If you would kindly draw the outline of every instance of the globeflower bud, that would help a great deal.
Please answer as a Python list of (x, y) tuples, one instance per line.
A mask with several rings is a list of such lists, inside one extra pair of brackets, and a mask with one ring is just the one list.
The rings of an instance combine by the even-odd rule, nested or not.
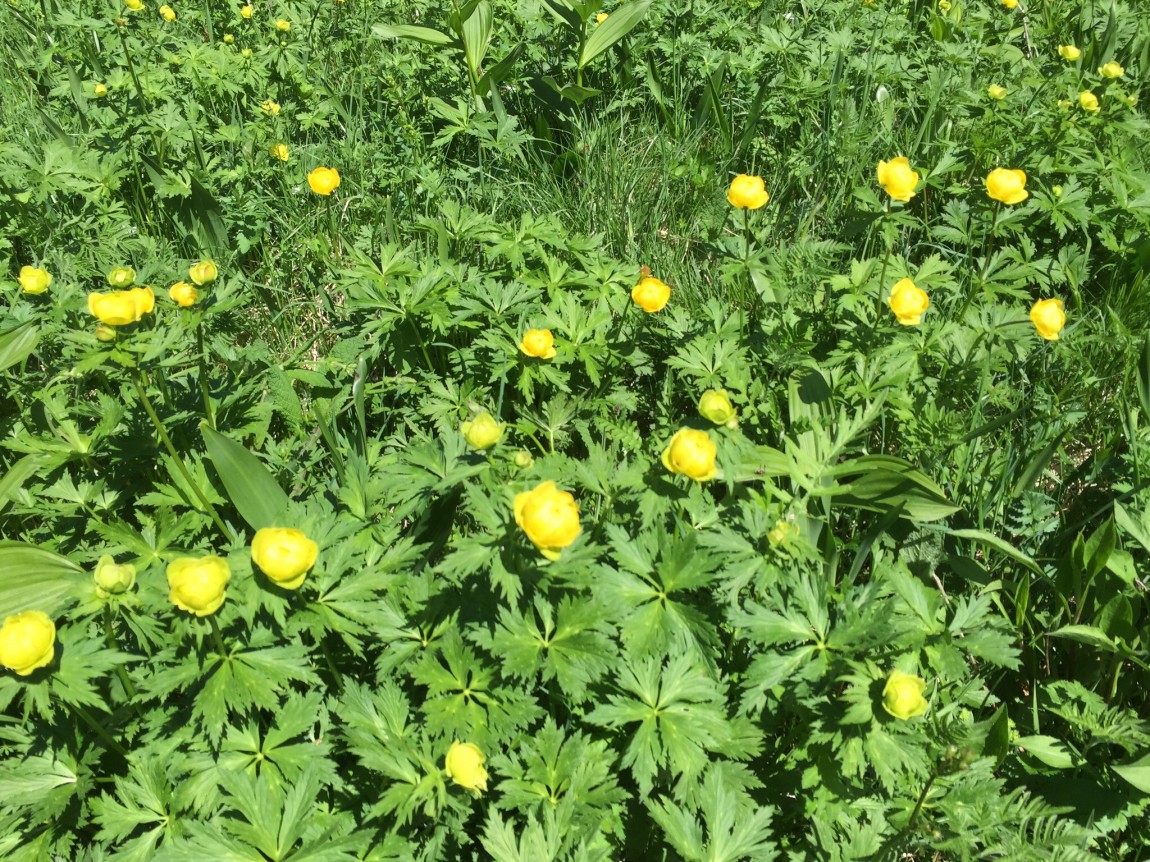
[(526, 450), (519, 450), (514, 457), (515, 466), (521, 469), (527, 469), (534, 465), (534, 457)]
[(775, 524), (768, 534), (768, 542), (773, 549), (782, 546), (794, 535), (798, 534), (798, 529), (792, 522), (780, 519)]
[(101, 98), (107, 95), (109, 91), (108, 87), (103, 82), (96, 82), (93, 86), (93, 93), (96, 98)]
[(180, 609), (200, 617), (207, 616), (217, 611), (222, 605), (226, 597), (226, 590), (231, 574), (227, 561), (213, 554), (199, 558), (183, 557), (172, 561), (167, 568), (167, 577), (170, 589), (169, 600)]
[(987, 175), (985, 182), (987, 193), (990, 198), (1008, 205), (1013, 205), (1021, 202), (1029, 197), (1029, 193), (1025, 190), (1026, 178), (1025, 172), (1017, 169), (996, 168)]
[(726, 389), (708, 389), (702, 395), (698, 403), (699, 414), (716, 425), (724, 425), (730, 428), (737, 427), (737, 411), (731, 402)]
[(162, 5), (159, 10), (159, 13), (164, 20), (169, 23), (175, 20), (177, 16), (174, 10), (169, 5)]
[(997, 84), (991, 84), (987, 89), (987, 93), (990, 98), (996, 100), (1003, 100), (1007, 94), (1007, 89)]
[(199, 293), (195, 286), (181, 280), (169, 288), (169, 296), (177, 305), (183, 308), (187, 308), (193, 306), (198, 299)]
[(1120, 78), (1124, 73), (1124, 69), (1118, 62), (1111, 61), (1098, 68), (1098, 72), (1102, 77), (1110, 79)]
[(1096, 95), (1090, 91), (1083, 91), (1079, 93), (1078, 101), (1079, 105), (1086, 113), (1098, 113), (1100, 109), (1099, 101)]
[(733, 179), (729, 187), (727, 195), (728, 202), (735, 208), (755, 210), (762, 207), (770, 200), (770, 196), (765, 189), (764, 181), (760, 176), (741, 174)]
[(897, 669), (891, 671), (883, 691), (883, 708), (893, 717), (903, 720), (922, 715), (928, 709), (928, 703), (922, 695), (926, 688), (926, 682), (919, 676), (904, 673)]
[(135, 283), (136, 277), (136, 271), (131, 267), (125, 267), (117, 266), (108, 272), (106, 277), (109, 284), (113, 287), (119, 289), (129, 288)]
[(291, 26), (290, 21), (281, 18), (276, 21), (275, 25), (277, 30), (281, 32), (286, 32), (290, 30)]
[(555, 357), (556, 353), (553, 335), (550, 329), (530, 329), (524, 335), (519, 346), (520, 352), (527, 356), (544, 360), (549, 360)]
[(488, 775), (483, 765), (487, 758), (475, 744), (454, 741), (445, 758), (444, 767), (447, 774), (454, 783), (478, 795), (487, 790), (486, 784)]
[(200, 286), (213, 282), (218, 277), (218, 270), (216, 264), (211, 260), (202, 260), (192, 265), (188, 269), (189, 277), (195, 285)]
[(660, 280), (649, 276), (643, 278), (633, 288), (631, 294), (633, 302), (648, 313), (656, 313), (663, 309), (669, 300), (671, 291), (670, 287)]
[(673, 473), (682, 474), (695, 481), (704, 482), (713, 479), (717, 474), (715, 463), (717, 448), (707, 432), (689, 428), (683, 428), (676, 432), (662, 454), (661, 459), (664, 466)]
[(904, 156), (899, 156), (889, 161), (879, 161), (876, 172), (878, 182), (891, 198), (905, 203), (915, 196), (915, 191), (920, 179), (920, 174), (911, 168), (908, 158)]
[(241, 57), (246, 60), (251, 58), (254, 54), (250, 48), (243, 48), (241, 51)]
[(245, 5), (240, 8), (240, 14), (242, 18), (246, 19), (250, 19), (253, 13), (253, 9), (251, 5)]
[(145, 7), (143, 0), (125, 0), (125, 7), (134, 12), (142, 11)]
[(101, 598), (107, 598), (111, 595), (123, 594), (128, 591), (136, 584), (136, 566), (128, 564), (116, 564), (112, 556), (104, 555), (99, 560), (94, 571), (94, 579), (96, 586), (96, 593)]
[(27, 676), (34, 671), (51, 663), (55, 653), (56, 629), (52, 620), (40, 610), (29, 610), (10, 615), (0, 625), (0, 665), (22, 676)]
[(462, 423), (461, 431), (469, 446), (478, 450), (486, 450), (497, 444), (502, 436), (505, 426), (497, 421), (489, 412), (483, 411), (470, 420)]
[(1044, 299), (1036, 302), (1030, 311), (1030, 318), (1035, 327), (1038, 334), (1045, 340), (1059, 340), (1061, 331), (1064, 327), (1066, 318), (1063, 309), (1063, 302), (1058, 299)]
[(1077, 61), (1081, 56), (1081, 50), (1072, 44), (1058, 46), (1058, 52), (1061, 58), (1069, 62)]
[(257, 531), (251, 545), (252, 560), (268, 577), (283, 589), (294, 590), (301, 586), (308, 572), (315, 563), (318, 555), (318, 545), (298, 529), (267, 527)]
[(101, 342), (107, 343), (115, 340), (116, 336), (116, 332), (115, 328), (102, 322), (97, 324), (94, 331), (96, 339)]
[(572, 544), (581, 532), (578, 506), (572, 494), (559, 490), (552, 480), (540, 484), (533, 489), (516, 495), (513, 504), (514, 520), (544, 557), (550, 560), (557, 560), (562, 549)]
[(226, 44), (234, 44), (234, 35), (229, 33), (223, 36), (223, 42)]
[(52, 281), (52, 276), (47, 270), (26, 265), (22, 266), (17, 279), (24, 293), (32, 295), (39, 295), (47, 291)]
[(909, 279), (904, 278), (895, 283), (887, 300), (889, 306), (896, 316), (899, 323), (903, 325), (917, 325), (921, 323), (923, 313), (929, 308), (930, 300), (926, 293), (920, 289)]

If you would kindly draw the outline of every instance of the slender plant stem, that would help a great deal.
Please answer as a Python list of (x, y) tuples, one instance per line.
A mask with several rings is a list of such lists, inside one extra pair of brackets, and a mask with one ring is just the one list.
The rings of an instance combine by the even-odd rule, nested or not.
[(111, 735), (104, 726), (97, 721), (83, 706), (73, 704), (72, 708), (75, 714), (97, 734), (106, 744), (111, 749), (125, 758), (129, 758), (129, 753), (126, 748)]
[(227, 661), (230, 659), (230, 653), (215, 618), (214, 614), (207, 617), (218, 654), (222, 660)]
[(918, 798), (907, 824), (906, 830), (909, 831), (914, 828), (918, 817), (930, 789), (937, 778), (937, 774), (932, 774), (930, 778), (924, 786)]
[(204, 405), (205, 418), (210, 428), (216, 430), (215, 416), (212, 407), (206, 372), (207, 359), (203, 334), (203, 320), (201, 314), (195, 324), (197, 343), (197, 358), (199, 381), (199, 387)]
[[(105, 604), (103, 616), (106, 644), (111, 649), (119, 649), (114, 627), (113, 613), (110, 605)], [(123, 665), (118, 665), (116, 669), (118, 677), (129, 699), (134, 701), (137, 696), (137, 692)]]
[(320, 647), (326, 663), (335, 680), (337, 691), (342, 692), (343, 688), (343, 679), (341, 674), (337, 667), (326, 643), (321, 636), (318, 641)]

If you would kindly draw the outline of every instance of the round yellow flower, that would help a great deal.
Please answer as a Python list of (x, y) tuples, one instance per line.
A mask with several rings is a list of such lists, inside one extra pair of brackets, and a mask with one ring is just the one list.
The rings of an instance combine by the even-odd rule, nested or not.
[(631, 295), (634, 303), (642, 308), (646, 313), (655, 313), (663, 309), (669, 300), (671, 292), (670, 287), (660, 280), (649, 276), (642, 279), (632, 290)]
[(1008, 9), (1012, 9), (1016, 8), (1018, 4), (1018, 0), (1001, 0), (1002, 4)]
[(1025, 186), (1027, 177), (1024, 171), (1018, 169), (996, 168), (987, 175), (985, 182), (988, 195), (991, 199), (996, 200), (1008, 205), (1013, 205), (1021, 202), (1029, 197), (1029, 193), (1025, 190)]
[(275, 26), (278, 31), (285, 32), (289, 31), (291, 27), (290, 21), (281, 18), (276, 20)]
[(1030, 318), (1040, 336), (1047, 340), (1059, 340), (1059, 333), (1064, 327), (1066, 318), (1063, 309), (1063, 302), (1058, 299), (1044, 299), (1036, 302), (1030, 312)]
[(1090, 91), (1083, 91), (1079, 94), (1078, 101), (1079, 105), (1086, 113), (1097, 113), (1100, 109), (1099, 101), (1096, 95)]
[(917, 325), (921, 323), (923, 313), (929, 308), (930, 302), (928, 295), (920, 289), (909, 278), (903, 278), (894, 284), (887, 300), (889, 306), (896, 316), (899, 323), (903, 325)]
[(117, 266), (108, 272), (106, 278), (110, 286), (119, 289), (129, 288), (135, 283), (136, 277), (136, 271), (131, 267), (127, 267)]
[(56, 629), (52, 620), (40, 610), (29, 610), (7, 616), (0, 627), (0, 665), (23, 677), (53, 662), (55, 651)]
[(88, 306), (90, 313), (104, 323), (113, 326), (122, 326), (137, 322), (146, 314), (154, 310), (154, 296), (151, 287), (137, 288), (124, 291), (115, 291), (108, 293), (90, 293), (88, 297)]
[(888, 162), (880, 160), (877, 167), (877, 181), (892, 199), (907, 202), (916, 195), (915, 191), (920, 179), (920, 174), (912, 169), (906, 156), (899, 156)]
[(145, 7), (143, 0), (125, 0), (125, 7), (130, 10), (135, 12), (142, 11)]
[(175, 20), (177, 16), (174, 10), (169, 5), (162, 5), (159, 10), (159, 13), (166, 22), (171, 22)]
[(170, 589), (169, 600), (180, 609), (200, 617), (212, 614), (221, 607), (226, 597), (226, 590), (231, 574), (227, 561), (213, 554), (199, 558), (183, 557), (172, 561), (167, 567), (167, 577)]
[(314, 168), (307, 176), (307, 181), (312, 191), (317, 195), (328, 196), (340, 185), (341, 179), (337, 169), (322, 166)]
[(559, 490), (553, 481), (545, 481), (529, 491), (519, 493), (514, 497), (513, 508), (515, 521), (544, 557), (551, 560), (558, 560), (562, 549), (572, 544), (581, 533), (578, 505), (571, 493)]
[(190, 308), (198, 301), (199, 293), (195, 286), (181, 280), (169, 288), (169, 296), (177, 305), (183, 308)]
[(47, 270), (26, 265), (21, 267), (18, 277), (18, 281), (24, 293), (34, 295), (44, 294), (52, 283), (52, 276)]
[(213, 282), (218, 276), (218, 268), (214, 261), (210, 260), (202, 260), (190, 266), (188, 271), (189, 277), (198, 287)]
[(109, 554), (100, 558), (94, 571), (94, 577), (97, 595), (102, 598), (115, 594), (123, 594), (132, 588), (136, 581), (136, 566), (128, 564), (116, 564), (113, 558)]
[(736, 208), (754, 210), (760, 208), (770, 201), (770, 196), (766, 190), (763, 180), (760, 176), (740, 174), (733, 179), (727, 193), (728, 202)]
[(528, 356), (545, 360), (551, 360), (556, 354), (553, 335), (550, 329), (530, 329), (524, 334), (519, 347), (520, 352)]
[(289, 158), (289, 149), (286, 144), (280, 143), (271, 147), (269, 151), (271, 156), (276, 159), (283, 161), (287, 161)]
[(1081, 50), (1072, 44), (1058, 46), (1058, 52), (1061, 58), (1069, 62), (1077, 61), (1081, 56)]
[(938, 0), (938, 8), (943, 12), (947, 12), (952, 8), (952, 4), (947, 0)]
[(108, 87), (103, 82), (96, 82), (93, 86), (93, 93), (96, 98), (101, 98), (107, 95), (109, 91)]
[(499, 443), (506, 425), (499, 423), (488, 411), (483, 411), (470, 420), (462, 423), (461, 432), (470, 447), (479, 450), (485, 450)]
[(476, 745), (454, 741), (445, 758), (444, 767), (447, 774), (456, 784), (476, 794), (486, 791), (488, 774), (484, 768), (486, 757)]
[(716, 425), (725, 425), (732, 428), (737, 427), (737, 411), (731, 402), (726, 389), (709, 389), (703, 393), (697, 405), (699, 414)]
[(247, 19), (251, 19), (253, 12), (253, 7), (250, 5), (243, 5), (240, 9), (240, 14), (242, 18)]
[(995, 100), (1001, 100), (1005, 98), (1007, 94), (1007, 89), (997, 84), (993, 84), (987, 87), (987, 93), (989, 97)]
[(1115, 61), (1111, 61), (1098, 68), (1098, 74), (1105, 78), (1112, 79), (1116, 79), (1122, 77), (1124, 73), (1124, 69), (1120, 64)]
[(269, 98), (265, 100), (261, 103), (261, 109), (265, 115), (278, 116), (281, 111), (281, 107), (279, 103)]
[(689, 428), (682, 428), (674, 434), (661, 456), (662, 464), (671, 472), (684, 475), (695, 481), (704, 482), (713, 479), (717, 474), (715, 462), (717, 449), (714, 443), (707, 432)]
[(883, 708), (892, 716), (901, 720), (905, 720), (922, 715), (928, 709), (928, 703), (922, 695), (926, 688), (926, 682), (918, 676), (905, 673), (895, 668), (890, 674), (883, 691)]
[(605, 12), (601, 12), (596, 15), (595, 21), (597, 25), (602, 23), (608, 19), (609, 15)]
[(308, 572), (315, 563), (318, 555), (318, 545), (298, 529), (267, 527), (257, 531), (251, 545), (252, 560), (268, 577), (283, 589), (294, 590), (301, 586)]

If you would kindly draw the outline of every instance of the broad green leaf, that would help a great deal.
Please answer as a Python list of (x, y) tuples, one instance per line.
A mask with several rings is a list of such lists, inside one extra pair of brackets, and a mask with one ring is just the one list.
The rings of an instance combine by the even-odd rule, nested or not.
[(290, 500), (261, 462), (242, 445), (201, 423), (201, 429), (209, 455), (223, 483), (229, 498), (243, 519), (255, 530), (271, 526), (277, 526), (288, 511)]
[(0, 479), (0, 511), (2, 511), (13, 493), (23, 487), (24, 483), (38, 471), (45, 460), (40, 455), (27, 455), (14, 463)]
[(1014, 742), (1017, 746), (1047, 765), (1059, 769), (1064, 769), (1072, 767), (1075, 761), (1073, 756), (1061, 741), (1049, 736), (1041, 735), (1021, 737)]
[(1117, 645), (1099, 628), (1087, 625), (1068, 625), (1050, 633), (1051, 637), (1065, 638), (1096, 647), (1107, 652), (1117, 652)]
[(1133, 786), (1144, 793), (1150, 794), (1150, 752), (1133, 763), (1120, 766), (1111, 766), (1112, 770)]
[(480, 67), (485, 57), (490, 43), (492, 28), (492, 10), (490, 4), (487, 0), (481, 0), (475, 7), (472, 13), (463, 23), (461, 29), (465, 55), (472, 72), (477, 76)]
[(28, 321), (0, 333), (0, 371), (19, 364), (30, 355), (37, 345), (39, 337), (39, 329), (33, 321)]
[(435, 29), (416, 25), (398, 25), (376, 24), (371, 28), (376, 37), (408, 39), (436, 46), (447, 46), (456, 44), (457, 40), (451, 36)]
[(645, 17), (652, 0), (636, 0), (618, 7), (600, 24), (596, 25), (584, 46), (583, 51), (578, 63), (579, 68), (584, 68), (597, 57), (625, 37)]
[(949, 530), (949, 534), (957, 538), (964, 538), (978, 542), (996, 550), (1019, 563), (1036, 574), (1044, 576), (1043, 570), (1033, 559), (1004, 540), (986, 531), (975, 529), (960, 529), (958, 530)]
[(883, 512), (901, 506), (904, 518), (919, 521), (939, 520), (960, 509), (948, 500), (940, 487), (906, 461), (891, 456), (865, 455), (850, 460), (827, 471), (827, 475), (837, 479), (836, 484), (820, 492), (834, 495), (836, 504), (853, 506)]
[(83, 569), (68, 559), (53, 552), (20, 542), (4, 541), (0, 543), (0, 607), (0, 618), (25, 610), (36, 609), (53, 616), (56, 611), (80, 596), (87, 583), (87, 576)]

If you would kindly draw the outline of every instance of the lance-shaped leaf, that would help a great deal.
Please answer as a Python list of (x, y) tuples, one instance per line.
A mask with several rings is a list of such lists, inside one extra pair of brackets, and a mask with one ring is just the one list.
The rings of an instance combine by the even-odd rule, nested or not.
[(271, 526), (277, 526), (289, 508), (290, 500), (261, 462), (243, 446), (202, 423), (201, 429), (209, 455), (223, 483), (229, 498), (242, 518), (255, 530)]
[(639, 23), (647, 13), (651, 0), (638, 0), (621, 6), (615, 11), (609, 14), (608, 18), (596, 26), (584, 46), (578, 65), (581, 69), (621, 40)]

